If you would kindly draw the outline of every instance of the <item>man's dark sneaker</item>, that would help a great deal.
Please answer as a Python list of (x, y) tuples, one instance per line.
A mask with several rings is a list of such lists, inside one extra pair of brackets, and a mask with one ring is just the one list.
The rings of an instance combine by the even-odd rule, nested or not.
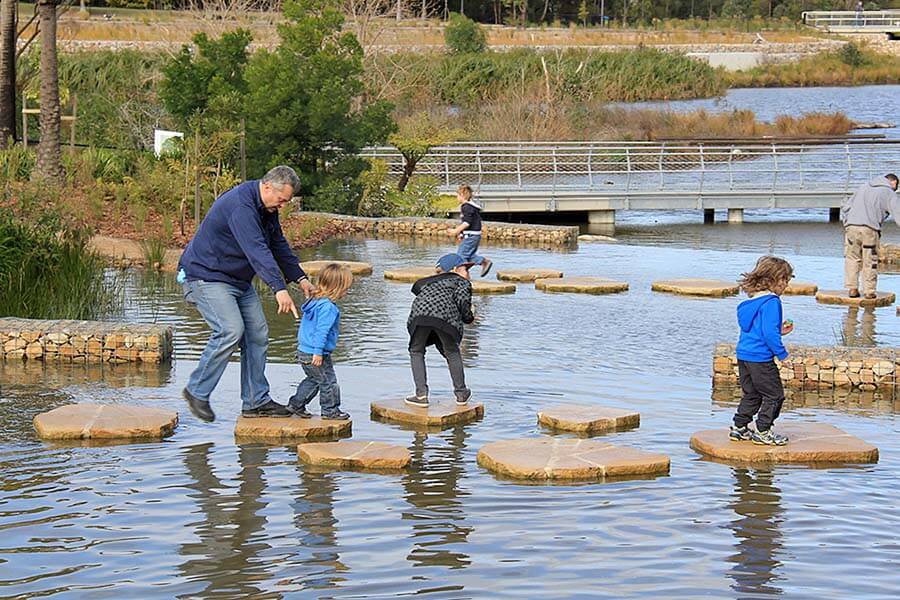
[(184, 387), (182, 394), (189, 407), (190, 411), (198, 418), (206, 422), (213, 422), (215, 419), (215, 415), (208, 401), (202, 400), (194, 396)]
[(312, 418), (313, 415), (307, 410), (305, 406), (296, 406), (289, 403), (287, 406), (288, 409), (294, 416), (306, 419)]
[(455, 394), (456, 400), (456, 405), (464, 405), (468, 402), (472, 395), (471, 389), (468, 389), (463, 392), (458, 392)]
[(492, 262), (490, 259), (484, 258), (481, 267), (481, 271), (480, 276), (484, 277), (488, 274), (492, 267)]
[(405, 398), (405, 402), (413, 406), (422, 407), (426, 408), (429, 406), (428, 395), (423, 396), (413, 395)]
[(349, 420), (350, 416), (348, 413), (337, 410), (330, 413), (323, 413), (321, 416), (322, 419), (329, 420)]
[(849, 290), (848, 295), (849, 297), (854, 298), (858, 298), (860, 295), (859, 290), (855, 288), (853, 288)]
[(247, 410), (242, 410), (242, 416), (248, 418), (256, 418), (271, 417), (280, 418), (291, 417), (293, 413), (285, 406), (277, 403), (270, 399), (268, 402), (258, 407)]
[(788, 444), (788, 437), (774, 433), (771, 429), (764, 431), (753, 431), (751, 439), (754, 444), (761, 445), (782, 446)]
[(732, 441), (746, 441), (751, 440), (753, 432), (746, 426), (741, 427), (737, 427), (733, 425), (730, 427), (729, 438)]

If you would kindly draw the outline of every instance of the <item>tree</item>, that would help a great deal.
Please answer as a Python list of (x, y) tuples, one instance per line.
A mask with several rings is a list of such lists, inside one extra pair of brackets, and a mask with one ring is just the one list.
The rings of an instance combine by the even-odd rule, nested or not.
[(485, 51), (487, 47), (486, 36), (484, 31), (479, 24), (465, 16), (457, 13), (452, 13), (444, 31), (445, 42), (450, 52), (456, 54), (478, 53)]
[(403, 192), (413, 174), (418, 163), (433, 147), (442, 145), (458, 139), (462, 136), (462, 132), (436, 120), (427, 114), (420, 113), (415, 116), (402, 122), (397, 133), (392, 134), (389, 139), (390, 143), (394, 145), (404, 158), (404, 164), (403, 171), (397, 185), (398, 191)]
[(0, 0), (0, 148), (5, 148), (9, 139), (14, 139), (16, 134), (16, 56), (16, 22), (17, 0)]
[(55, 184), (63, 183), (64, 173), (61, 160), (60, 135), (60, 118), (61, 112), (59, 92), (57, 47), (56, 48), (57, 0), (38, 0), (37, 7), (39, 18), (41, 41), (40, 68), (40, 141), (37, 151), (37, 158), (33, 178), (42, 179)]

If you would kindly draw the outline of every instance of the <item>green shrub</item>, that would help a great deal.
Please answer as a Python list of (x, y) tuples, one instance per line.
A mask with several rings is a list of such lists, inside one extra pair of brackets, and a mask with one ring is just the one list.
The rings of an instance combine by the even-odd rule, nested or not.
[(36, 158), (34, 152), (26, 149), (20, 145), (14, 145), (9, 148), (4, 150), (0, 150), (0, 184), (4, 185), (10, 182), (17, 181), (26, 181), (30, 179), (31, 173), (34, 167)]
[(837, 53), (841, 62), (852, 67), (858, 67), (862, 66), (866, 63), (866, 59), (859, 47), (854, 42), (849, 42), (840, 48)]
[(373, 160), (369, 169), (361, 173), (360, 180), (363, 190), (357, 213), (362, 216), (427, 216), (435, 213), (435, 205), (439, 201), (438, 184), (432, 177), (412, 176), (403, 192), (399, 191), (387, 181), (388, 170), (386, 162), (379, 160)]
[(479, 24), (465, 16), (457, 13), (452, 13), (444, 31), (445, 42), (449, 51), (454, 54), (460, 54), (479, 53), (485, 51), (487, 47), (486, 36), (483, 30)]

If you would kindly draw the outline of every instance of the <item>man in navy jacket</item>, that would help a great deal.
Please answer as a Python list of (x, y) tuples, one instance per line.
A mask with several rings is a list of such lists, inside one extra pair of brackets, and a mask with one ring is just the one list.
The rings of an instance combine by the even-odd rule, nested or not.
[(242, 417), (289, 417), (292, 413), (271, 398), (265, 372), (268, 341), (268, 327), (257, 292), (250, 282), (256, 274), (275, 292), (279, 314), (291, 312), (297, 318), (297, 309), (287, 289), (287, 282), (298, 282), (307, 298), (313, 288), (283, 234), (277, 213), (293, 196), (299, 185), (299, 178), (291, 167), (279, 166), (269, 171), (261, 180), (246, 181), (223, 194), (214, 202), (179, 261), (179, 281), (183, 282), (185, 299), (196, 306), (213, 331), (183, 393), (192, 413), (202, 420), (213, 421), (215, 417), (208, 400), (219, 381), (235, 348), (241, 348), (241, 381)]

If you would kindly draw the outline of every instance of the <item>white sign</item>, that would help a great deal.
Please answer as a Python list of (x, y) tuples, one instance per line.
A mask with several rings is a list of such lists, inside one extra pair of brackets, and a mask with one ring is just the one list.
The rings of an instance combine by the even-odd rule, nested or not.
[(162, 153), (174, 150), (174, 143), (170, 140), (177, 139), (183, 139), (184, 134), (180, 132), (164, 130), (154, 130), (154, 151), (156, 156), (160, 157)]

